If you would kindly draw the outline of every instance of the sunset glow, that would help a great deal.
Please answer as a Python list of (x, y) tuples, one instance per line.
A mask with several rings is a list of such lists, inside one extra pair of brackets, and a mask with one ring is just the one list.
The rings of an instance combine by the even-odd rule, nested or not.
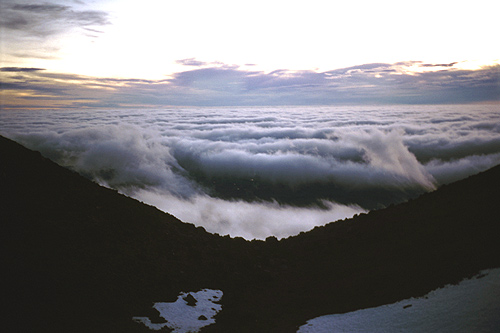
[[(352, 68), (359, 69), (350, 73), (369, 74), (362, 69), (377, 63), (383, 65), (385, 73), (409, 75), (443, 71), (480, 71), (490, 67), (490, 75), (498, 75), (500, 48), (495, 42), (498, 3), (494, 1), (479, 1), (472, 7), (450, 1), (435, 2), (427, 1), (411, 4), (392, 1), (377, 2), (363, 1), (335, 3), (314, 0), (307, 3), (276, 1), (255, 1), (247, 3), (228, 1), (145, 1), (141, 2), (113, 0), (94, 2), (79, 2), (55, 1), (39, 3), (22, 0), (13, 0), (1, 4), (2, 59), (2, 106), (8, 107), (52, 105), (56, 107), (68, 104), (59, 98), (67, 98), (48, 90), (47, 86), (84, 84), (75, 99), (88, 98), (86, 89), (104, 89), (98, 95), (107, 101), (94, 101), (95, 106), (110, 104), (107, 93), (111, 90), (137, 96), (127, 104), (147, 105), (142, 89), (151, 90), (149, 86), (134, 90), (141, 79), (162, 87), (154, 94), (165, 94), (165, 90), (179, 92), (175, 83), (181, 77), (189, 77), (189, 86), (183, 86), (182, 93), (187, 94), (183, 104), (199, 104), (196, 95), (205, 94), (209, 104), (249, 104), (248, 100), (236, 96), (248, 87), (247, 78), (268, 75), (282, 79), (307, 75), (335, 77), (331, 72)], [(214, 98), (213, 89), (221, 85), (236, 87), (234, 102)], [(365, 83), (348, 84), (352, 87), (377, 86), (381, 83)], [(333, 103), (322, 96), (314, 100), (315, 104)], [(382, 79), (387, 76), (369, 69), (372, 77)], [(311, 83), (297, 82), (296, 89)], [(239, 77), (230, 84), (226, 79), (235, 76)], [(35, 103), (25, 100), (26, 96), (37, 99)], [(44, 87), (31, 85), (44, 80)], [(164, 101), (160, 105), (180, 103)], [(90, 84), (95, 78), (100, 84)], [(279, 102), (287, 104), (302, 102)], [(213, 75), (205, 76), (210, 70)]]

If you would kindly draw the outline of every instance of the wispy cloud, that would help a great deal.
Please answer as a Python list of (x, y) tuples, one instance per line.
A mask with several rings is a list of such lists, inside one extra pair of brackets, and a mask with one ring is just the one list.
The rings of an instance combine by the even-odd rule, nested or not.
[(179, 64), (181, 64), (187, 66), (203, 66), (207, 64), (206, 62), (201, 61), (197, 60), (194, 58), (190, 58), (186, 59), (183, 59), (175, 61)]
[(2, 2), (0, 6), (2, 14), (0, 17), (0, 27), (6, 29), (15, 30), (21, 33), (21, 36), (35, 36), (44, 38), (53, 35), (65, 32), (69, 29), (77, 27), (81, 27), (100, 26), (109, 24), (108, 13), (96, 10), (76, 10), (71, 7), (66, 5), (45, 3), (41, 4), (15, 4)]
[(0, 28), (2, 32), (2, 54), (4, 63), (17, 66), (31, 59), (57, 61), (64, 56), (59, 52), (66, 47), (69, 40), (73, 41), (80, 36), (93, 41), (102, 34), (99, 28), (110, 24), (110, 17), (108, 13), (100, 10), (92, 10), (86, 9), (86, 5), (82, 2), (56, 1), (38, 3), (18, 0), (0, 2)]
[(425, 67), (452, 67), (459, 62), (451, 62), (453, 63), (443, 64), (423, 64), (420, 66)]
[(40, 68), (36, 68), (18, 67), (2, 67), (0, 70), (2, 72), (32, 72), (45, 70), (46, 69)]
[(181, 59), (176, 61), (177, 64), (180, 64), (186, 66), (200, 67), (205, 66), (212, 66), (225, 65), (221, 62), (216, 62), (218, 61), (212, 62), (206, 62), (198, 60), (195, 58), (187, 58), (185, 59)]

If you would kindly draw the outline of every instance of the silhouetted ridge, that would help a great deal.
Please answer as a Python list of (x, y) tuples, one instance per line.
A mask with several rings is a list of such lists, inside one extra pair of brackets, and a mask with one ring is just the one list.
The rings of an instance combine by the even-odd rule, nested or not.
[(8, 331), (47, 331), (116, 332), (147, 331), (145, 327), (132, 321), (132, 316), (154, 316), (151, 306), (153, 302), (174, 300), (178, 293), (209, 288), (223, 290), (222, 310), (216, 317), (217, 325), (208, 326), (204, 331), (225, 332), (292, 332), (307, 320), (324, 314), (344, 312), (364, 307), (380, 305), (412, 296), (418, 296), (447, 283), (454, 283), (483, 269), (500, 266), (500, 225), (497, 211), (500, 198), (500, 166), (444, 187), (409, 202), (330, 224), (285, 240), (249, 241), (213, 235), (142, 203), (100, 186), (7, 139), (0, 137), (0, 198), (3, 304), (9, 311), (3, 313), (3, 327)]
[(139, 326), (131, 321), (131, 317), (150, 307), (152, 301), (158, 301), (174, 297), (181, 290), (195, 288), (199, 285), (207, 287), (221, 275), (231, 275), (236, 257), (233, 246), (241, 242), (210, 234), (190, 224), (183, 223), (172, 216), (96, 184), (5, 138), (0, 138), (0, 192), (3, 254), (5, 259), (2, 270), (6, 280), (10, 312), (6, 317), (10, 324), (28, 329), (43, 327), (53, 329), (85, 331), (92, 329), (126, 331), (130, 325)]

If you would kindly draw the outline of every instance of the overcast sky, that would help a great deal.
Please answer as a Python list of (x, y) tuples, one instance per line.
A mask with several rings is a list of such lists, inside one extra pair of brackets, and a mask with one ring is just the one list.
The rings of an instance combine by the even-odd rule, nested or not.
[(497, 41), (499, 3), (495, 1), (313, 1), (127, 1), (114, 0), (96, 1), (48, 1), (2, 0), (0, 7), (2, 107), (98, 107), (192, 105), (245, 105), (369, 103), (458, 103), (498, 101), (500, 91), (499, 82), (500, 45)]

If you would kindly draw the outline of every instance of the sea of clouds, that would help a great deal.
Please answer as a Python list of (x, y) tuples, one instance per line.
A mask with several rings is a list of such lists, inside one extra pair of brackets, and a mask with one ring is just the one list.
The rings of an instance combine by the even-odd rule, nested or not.
[(496, 105), (430, 105), (424, 106), (374, 106), (178, 108), (155, 110), (73, 110), (1, 111), (0, 116), (0, 134), (15, 140), (53, 160), (107, 186), (164, 210), (187, 222), (202, 226), (210, 232), (248, 238), (285, 237), (340, 219), (409, 199), (442, 185), (477, 173), (500, 163), (500, 113)]

